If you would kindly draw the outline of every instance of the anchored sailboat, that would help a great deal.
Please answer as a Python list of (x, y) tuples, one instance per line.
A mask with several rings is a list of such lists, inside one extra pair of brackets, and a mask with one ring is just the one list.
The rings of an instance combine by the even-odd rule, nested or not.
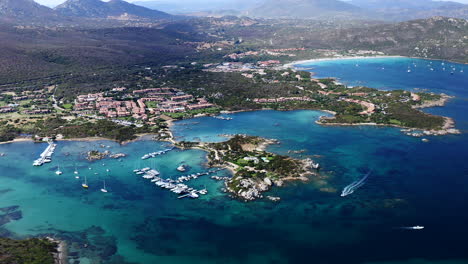
[(108, 190), (106, 189), (105, 180), (103, 180), (103, 188), (101, 188), (101, 192), (106, 193), (108, 193)]
[(55, 171), (56, 175), (61, 175), (64, 173), (60, 170), (60, 166), (58, 166), (56, 173)]
[(83, 184), (82, 182), (82, 187), (86, 189), (90, 188), (89, 187), (87, 183), (87, 178), (85, 174), (85, 180)]

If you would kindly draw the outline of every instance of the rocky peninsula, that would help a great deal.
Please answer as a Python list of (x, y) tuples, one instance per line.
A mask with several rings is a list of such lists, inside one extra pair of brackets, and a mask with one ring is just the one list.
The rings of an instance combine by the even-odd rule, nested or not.
[[(315, 163), (310, 159), (299, 160), (286, 156), (279, 155), (265, 151), (267, 145), (279, 143), (276, 140), (266, 139), (258, 137), (243, 135), (236, 135), (227, 141), (218, 143), (179, 142), (175, 145), (182, 148), (195, 148), (204, 150), (208, 152), (208, 166), (227, 168), (232, 171), (233, 177), (225, 181), (225, 187), (226, 191), (236, 198), (246, 201), (251, 201), (262, 198), (264, 193), (270, 190), (275, 186), (279, 187), (283, 186), (284, 182), (296, 180), (307, 181), (310, 177), (318, 174), (317, 170), (319, 165)], [(278, 201), (279, 197), (273, 197), (269, 196), (268, 199), (274, 201)]]

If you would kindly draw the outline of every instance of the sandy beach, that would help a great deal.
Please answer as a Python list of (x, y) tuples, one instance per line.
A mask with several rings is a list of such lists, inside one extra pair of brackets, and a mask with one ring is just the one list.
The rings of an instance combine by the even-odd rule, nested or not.
[(30, 138), (16, 138), (10, 141), (0, 142), (0, 146), (2, 144), (8, 144), (12, 143), (25, 142), (34, 141)]
[(407, 58), (404, 56), (387, 56), (383, 55), (381, 56), (352, 56), (338, 57), (320, 58), (304, 60), (294, 61), (290, 63), (284, 65), (285, 68), (296, 68), (297, 63), (298, 64), (303, 64), (312, 62), (327, 61), (343, 60), (362, 59), (371, 59), (392, 58)]

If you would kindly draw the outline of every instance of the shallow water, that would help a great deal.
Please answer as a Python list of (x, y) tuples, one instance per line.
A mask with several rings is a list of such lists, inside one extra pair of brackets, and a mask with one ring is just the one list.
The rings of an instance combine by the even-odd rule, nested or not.
[[(190, 172), (205, 171), (205, 153), (197, 150), (184, 151), (176, 150), (154, 159), (140, 161), (143, 154), (167, 148), (167, 142), (140, 141), (122, 146), (109, 141), (93, 142), (60, 142), (52, 163), (39, 168), (32, 167), (32, 162), (45, 148), (45, 144), (23, 143), (0, 145), (0, 151), (8, 154), (0, 159), (0, 208), (13, 206), (8, 217), (0, 217), (3, 235), (18, 236), (53, 234), (70, 242), (72, 255), (76, 252), (82, 263), (220, 263), (400, 263), (467, 263), (468, 228), (464, 226), (468, 218), (465, 202), (468, 197), (468, 136), (464, 135), (430, 137), (429, 143), (405, 136), (398, 129), (375, 127), (321, 127), (313, 122), (326, 113), (315, 111), (293, 111), (289, 112), (261, 111), (234, 114), (232, 122), (206, 117), (176, 122), (173, 129), (177, 139), (212, 141), (224, 140), (221, 134), (243, 133), (279, 139), (282, 144), (269, 147), (270, 151), (286, 155), (289, 150), (305, 150), (301, 157), (311, 156), (323, 165), (322, 178), (306, 183), (292, 183), (271, 193), (283, 197), (280, 203), (265, 201), (244, 203), (233, 200), (220, 191), (222, 184), (207, 177), (192, 181), (187, 185), (209, 189), (209, 195), (197, 200), (179, 199), (173, 194), (160, 189), (132, 173), (133, 169), (147, 166), (157, 168), (164, 176), (173, 177), (181, 174), (175, 170), (182, 161), (193, 167)], [(379, 88), (425, 88), (458, 96), (445, 107), (427, 110), (433, 113), (454, 117), (458, 128), (466, 130), (468, 126), (466, 97), (468, 84), (467, 76), (435, 71), (429, 76), (417, 71), (430, 62), (403, 58), (370, 60), (321, 62), (310, 66), (320, 77), (335, 76), (350, 85), (365, 84)], [(122, 152), (130, 155), (120, 160), (85, 161), (84, 153), (91, 149), (108, 150), (114, 153)], [(342, 188), (363, 177), (369, 170), (373, 172), (364, 186), (345, 198), (340, 197)], [(75, 167), (88, 178), (89, 190), (81, 189), (81, 179), (75, 179), (73, 173)], [(424, 231), (402, 230), (398, 227), (424, 225)], [(104, 178), (110, 193), (106, 194), (99, 192)], [(408, 76), (406, 64), (417, 65), (412, 71), (415, 75)], [(59, 163), (64, 174), (58, 177), (54, 172)], [(432, 79), (439, 79), (443, 86), (432, 83)], [(101, 143), (111, 148), (102, 148)]]

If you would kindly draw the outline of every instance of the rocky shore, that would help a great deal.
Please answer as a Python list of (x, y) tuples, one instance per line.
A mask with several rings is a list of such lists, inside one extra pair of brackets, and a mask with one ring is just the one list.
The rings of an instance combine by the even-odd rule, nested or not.
[(423, 102), (422, 104), (413, 106), (413, 108), (418, 109), (434, 107), (441, 107), (446, 105), (446, 104), (449, 100), (455, 98), (451, 96), (449, 96), (443, 93), (439, 95), (442, 97), (438, 100), (428, 101)]
[[(425, 130), (414, 128), (407, 127), (391, 124), (364, 123), (333, 123), (323, 122), (323, 120), (332, 119), (335, 117), (328, 117), (322, 116), (315, 123), (326, 126), (382, 126), (402, 128), (402, 132), (406, 135), (415, 137), (432, 136), (440, 136), (454, 134), (461, 134), (461, 131), (455, 128), (455, 122), (452, 118), (444, 117), (444, 122), (443, 126), (439, 129), (429, 130)], [(434, 107), (440, 107), (445, 106), (448, 101), (454, 97), (444, 94), (440, 94), (440, 99), (430, 101), (426, 101), (419, 105), (411, 106), (415, 109), (420, 109)], [(337, 114), (333, 112), (325, 111), (334, 115)]]
[(57, 245), (56, 250), (56, 252), (53, 252), (54, 260), (54, 264), (68, 264), (67, 257), (68, 259), (68, 249), (67, 245), (65, 241), (58, 240), (50, 237), (46, 237), (46, 239), (53, 243)]
[(225, 188), (228, 193), (230, 193), (232, 197), (240, 199), (244, 201), (253, 201), (257, 199), (267, 198), (268, 200), (276, 202), (282, 198), (278, 197), (268, 196), (264, 197), (263, 193), (270, 191), (274, 186), (278, 187), (282, 187), (287, 181), (308, 181), (311, 176), (318, 175), (313, 170), (313, 161), (309, 159), (304, 160), (298, 160), (302, 166), (302, 173), (289, 175), (278, 179), (272, 179), (269, 177), (252, 178), (252, 177), (235, 176), (229, 180), (225, 182)]

